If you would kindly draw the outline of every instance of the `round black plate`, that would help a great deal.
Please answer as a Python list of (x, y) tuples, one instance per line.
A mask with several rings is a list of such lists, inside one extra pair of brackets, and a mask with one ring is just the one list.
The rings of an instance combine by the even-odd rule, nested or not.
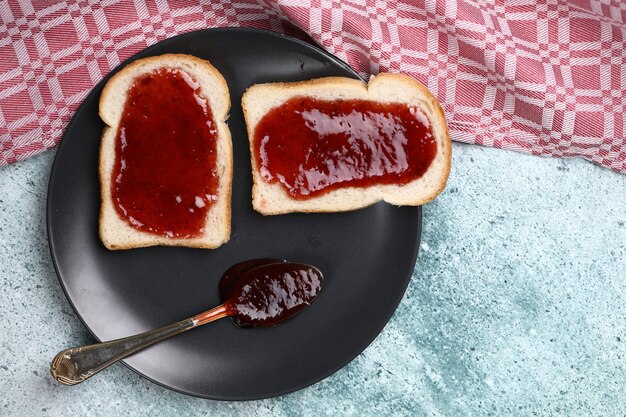
[(298, 214), (264, 217), (251, 209), (251, 173), (247, 135), (240, 105), (241, 95), (249, 85), (262, 82), (303, 80), (324, 76), (358, 77), (347, 65), (318, 48), (298, 40), (270, 32), (246, 29), (208, 29), (171, 38), (145, 49), (120, 66), (138, 58), (166, 53), (186, 53), (207, 59), (226, 77), (233, 103), (228, 123), (233, 137), (234, 163), (231, 241), (216, 250), (162, 247), (115, 251), (105, 250), (98, 237), (99, 188), (97, 167), (99, 142), (103, 125), (98, 116), (98, 100), (106, 78), (93, 89), (75, 115), (56, 154), (49, 185), (48, 200), (48, 234), (53, 261), (63, 289), (80, 319), (99, 341), (123, 337), (183, 319), (218, 304), (218, 280), (230, 265), (250, 258), (275, 257), (317, 265), (325, 274), (325, 285), (315, 303), (293, 319), (273, 328), (239, 329), (227, 318), (157, 344), (126, 359), (126, 364), (141, 375), (168, 388), (196, 396), (228, 400), (259, 399), (288, 393), (319, 381), (347, 364), (372, 342), (393, 314), (411, 277), (417, 253), (421, 228), (421, 209), (378, 204), (355, 212), (332, 214)]

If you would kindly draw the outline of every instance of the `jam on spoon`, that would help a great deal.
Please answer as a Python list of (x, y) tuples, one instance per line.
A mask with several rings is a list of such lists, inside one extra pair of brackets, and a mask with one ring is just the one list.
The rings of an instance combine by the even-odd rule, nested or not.
[[(235, 292), (241, 285), (247, 276), (243, 274), (253, 269), (262, 266), (280, 263), (287, 263), (283, 260), (274, 258), (262, 258), (260, 259), (253, 259), (236, 264), (229, 268), (223, 275), (219, 283), (219, 294), (223, 303), (232, 298)], [(236, 325), (243, 328), (253, 327), (253, 325), (240, 319), (235, 315), (231, 316), (231, 318)]]
[(102, 343), (68, 349), (60, 352), (53, 359), (50, 367), (52, 378), (65, 385), (74, 385), (84, 381), (99, 371), (137, 351), (172, 336), (227, 316), (232, 316), (240, 327), (264, 327), (278, 324), (293, 316), (312, 303), (321, 289), (323, 281), (322, 273), (314, 266), (273, 259), (256, 259), (237, 264), (227, 270), (220, 281), (220, 295), (224, 301), (221, 305), (187, 319), (150, 331), (133, 336)]

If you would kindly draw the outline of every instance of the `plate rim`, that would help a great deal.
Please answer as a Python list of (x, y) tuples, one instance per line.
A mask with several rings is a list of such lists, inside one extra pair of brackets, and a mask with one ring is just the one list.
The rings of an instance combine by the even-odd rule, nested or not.
[[(164, 39), (144, 48), (122, 61), (107, 73), (99, 82), (92, 86), (89, 92), (82, 100), (64, 130), (61, 140), (57, 146), (48, 178), (48, 184), (46, 194), (46, 227), (48, 246), (55, 273), (65, 297), (77, 317), (93, 338), (98, 342), (102, 341), (80, 315), (66, 288), (58, 263), (53, 236), (55, 235), (52, 226), (53, 209), (51, 201), (51, 196), (62, 153), (67, 147), (64, 140), (68, 132), (76, 122), (76, 117), (84, 108), (84, 103), (94, 96), (106, 83), (113, 75), (132, 62), (143, 57), (154, 55), (153, 50), (166, 44), (188, 37), (200, 36), (204, 33), (229, 32), (257, 33), (278, 38), (296, 43), (316, 53), (320, 53), (330, 60), (352, 73), (355, 79), (365, 81), (357, 72), (344, 61), (324, 49), (318, 44), (310, 43), (292, 36), (270, 30), (246, 27), (216, 27), (190, 31)], [(294, 385), (271, 396), (254, 396), (234, 395), (230, 397), (200, 394), (168, 385), (163, 382), (156, 380), (130, 365), (124, 360), (120, 361), (123, 365), (141, 377), (159, 386), (171, 391), (197, 398), (221, 401), (253, 401), (281, 397), (314, 385), (331, 376), (352, 362), (359, 356), (376, 340), (392, 318), (405, 295), (413, 274), (418, 256), (422, 234), (422, 206), (416, 206), (417, 227), (415, 244), (411, 261), (411, 270), (404, 280), (397, 299), (393, 300), (393, 307), (376, 328), (375, 336), (370, 340), (363, 343), (351, 350), (348, 361), (344, 361), (322, 373), (320, 377), (308, 380), (303, 383)]]

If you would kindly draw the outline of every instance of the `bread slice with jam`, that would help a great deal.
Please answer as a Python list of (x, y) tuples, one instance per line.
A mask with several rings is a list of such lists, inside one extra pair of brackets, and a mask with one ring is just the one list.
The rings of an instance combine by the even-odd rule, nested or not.
[(99, 158), (99, 173), (101, 189), (101, 207), (99, 219), (99, 236), (108, 249), (125, 249), (159, 245), (216, 248), (229, 240), (231, 227), (232, 150), (231, 135), (225, 122), (230, 109), (230, 97), (228, 87), (221, 73), (207, 61), (190, 55), (166, 54), (137, 60), (124, 67), (107, 82), (100, 97), (99, 114), (105, 125), (101, 139)]
[(444, 188), (449, 175), (451, 160), (451, 144), (444, 113), (438, 101), (422, 84), (410, 77), (402, 74), (383, 73), (372, 77), (368, 83), (350, 78), (330, 77), (301, 82), (256, 84), (243, 94), (242, 103), (250, 146), (253, 183), (252, 196), (254, 209), (266, 216), (294, 212), (337, 212), (359, 209), (380, 201), (400, 206), (404, 205), (417, 206), (433, 200)]

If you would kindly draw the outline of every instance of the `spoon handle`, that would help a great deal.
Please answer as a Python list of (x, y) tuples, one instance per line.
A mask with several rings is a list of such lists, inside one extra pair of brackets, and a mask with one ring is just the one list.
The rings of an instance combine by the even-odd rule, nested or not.
[[(75, 385), (84, 381), (103, 369), (120, 360), (132, 354), (153, 344), (201, 325), (228, 315), (225, 305), (221, 305), (204, 313), (172, 324), (136, 335), (101, 343), (72, 348), (61, 351), (53, 359), (50, 366), (51, 375), (58, 382), (65, 385)], [(197, 320), (201, 315), (205, 320)]]

